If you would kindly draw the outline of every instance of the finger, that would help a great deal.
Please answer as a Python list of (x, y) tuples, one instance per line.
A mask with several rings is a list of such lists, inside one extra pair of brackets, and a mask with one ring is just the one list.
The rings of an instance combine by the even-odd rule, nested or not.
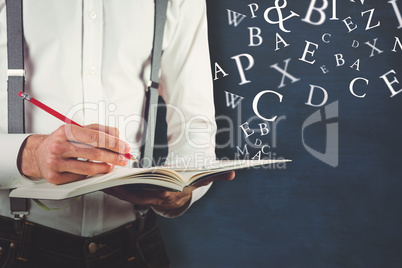
[(108, 134), (115, 137), (119, 137), (119, 129), (115, 127), (106, 126), (98, 124), (92, 124), (90, 125), (86, 125), (83, 127), (88, 128), (93, 130), (97, 130)]
[(235, 172), (233, 171), (229, 171), (231, 172), (227, 172), (219, 174), (214, 175), (207, 178), (201, 181), (194, 184), (195, 187), (199, 187), (207, 185), (215, 181), (228, 181), (233, 180), (235, 176)]
[(126, 157), (120, 154), (114, 152), (99, 148), (83, 144), (79, 144), (68, 142), (65, 143), (65, 149), (60, 149), (62, 158), (81, 158), (90, 160), (95, 161), (100, 161), (111, 164), (121, 166), (126, 166), (129, 161)]
[(211, 176), (210, 179), (212, 179), (212, 181), (226, 181), (233, 180), (235, 176), (235, 172), (234, 171), (230, 171), (228, 172), (227, 172)]
[(87, 128), (84, 128), (73, 125), (64, 125), (66, 126), (59, 131), (64, 131), (66, 138), (70, 141), (87, 144), (95, 147), (102, 148), (113, 151), (117, 153), (122, 153), (124, 154), (129, 152), (130, 150), (129, 144), (125, 142), (116, 137), (100, 131)]
[(115, 166), (105, 163), (96, 162), (88, 161), (84, 161), (73, 159), (64, 159), (60, 161), (55, 165), (53, 165), (53, 170), (58, 172), (59, 173), (69, 173), (88, 176), (93, 175), (107, 173), (111, 171), (114, 167)]

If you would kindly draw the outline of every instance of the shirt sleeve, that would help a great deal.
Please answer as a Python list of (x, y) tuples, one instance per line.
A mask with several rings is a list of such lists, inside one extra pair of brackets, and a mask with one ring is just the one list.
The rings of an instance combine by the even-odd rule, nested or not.
[[(215, 159), (215, 136), (216, 130), (212, 75), (210, 67), (210, 60), (207, 33), (206, 4), (204, 0), (194, 0), (188, 1), (184, 0), (180, 2), (179, 12), (177, 17), (176, 28), (171, 39), (163, 52), (160, 84), (161, 94), (167, 104), (166, 117), (168, 128), (168, 138), (169, 152), (167, 160), (167, 164), (187, 167), (194, 166), (204, 166)], [(191, 204), (203, 196), (210, 186), (203, 186), (193, 191)]]
[(160, 82), (161, 94), (167, 104), (166, 118), (168, 125), (168, 139), (169, 151), (168, 160), (175, 164), (198, 166), (208, 164), (204, 162), (215, 160), (215, 137), (216, 129), (212, 77), (210, 66), (209, 50), (207, 36), (206, 6), (204, 0), (194, 0), (190, 1), (182, 1), (177, 20), (175, 32), (163, 54), (162, 61), (162, 70)]
[(2, 154), (0, 154), (0, 189), (9, 189), (31, 184), (33, 184), (33, 182), (21, 175), (18, 169), (17, 164), (17, 160), (18, 156), (21, 146), (25, 140), (30, 134), (0, 134), (0, 148), (2, 148)]

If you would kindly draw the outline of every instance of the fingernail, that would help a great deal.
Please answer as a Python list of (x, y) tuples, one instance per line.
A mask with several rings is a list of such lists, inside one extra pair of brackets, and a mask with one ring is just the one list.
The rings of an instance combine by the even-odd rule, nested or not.
[(122, 161), (123, 166), (127, 165), (129, 161), (124, 155), (119, 155), (119, 161)]

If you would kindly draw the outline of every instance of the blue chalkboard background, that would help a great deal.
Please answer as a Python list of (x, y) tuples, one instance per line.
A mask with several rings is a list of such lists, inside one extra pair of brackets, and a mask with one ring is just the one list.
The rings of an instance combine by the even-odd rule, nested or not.
[[(402, 267), (402, 92), (393, 96), (382, 75), (394, 69), (394, 74), (387, 75), (390, 82), (395, 78), (402, 83), (402, 48), (397, 44), (393, 53), (397, 38), (402, 39), (402, 29), (397, 29), (400, 23), (391, 1), (349, 0), (328, 1), (325, 22), (317, 26), (304, 21), (311, 3), (320, 8), (326, 1), (321, 0), (278, 1), (279, 5), (288, 4), (281, 10), (285, 18), (292, 11), (300, 15), (283, 22), (289, 33), (282, 32), (278, 24), (270, 24), (264, 18), (265, 10), (275, 5), (275, 1), (207, 0), (212, 73), (216, 62), (228, 76), (219, 71), (218, 79), (214, 81), (217, 115), (231, 117), (234, 123), (231, 140), (228, 131), (219, 132), (217, 139), (218, 145), (232, 140), (232, 145), (217, 149), (217, 156), (233, 158), (239, 156), (237, 147), (243, 150), (248, 141), (253, 145), (257, 139), (271, 147), (261, 156), (282, 157), (294, 160), (284, 168), (244, 171), (237, 172), (234, 182), (216, 182), (211, 190), (184, 215), (176, 219), (160, 219), (173, 267)], [(272, 90), (284, 96), (281, 103), (276, 95), (268, 94), (261, 98), (257, 108), (260, 114), (269, 117), (276, 115), (281, 119), (276, 128), (277, 139), (273, 141), (272, 123), (269, 135), (262, 135), (257, 131), (258, 124), (266, 122), (256, 117), (252, 107), (255, 96), (263, 90)], [(339, 127), (338, 157), (335, 151), (330, 155), (339, 162), (331, 166), (307, 152), (306, 145), (321, 153), (326, 151), (326, 128), (328, 124)], [(233, 56), (249, 53), (254, 59), (254, 66), (244, 74), (250, 82), (239, 86), (241, 79)], [(311, 85), (322, 87), (328, 94), (328, 101), (321, 108), (307, 105)], [(303, 128), (303, 124), (309, 116), (319, 111), (325, 120), (325, 106), (335, 104), (337, 116)], [(258, 46), (250, 46), (250, 27), (259, 27), (263, 43)], [(226, 106), (226, 91), (244, 97), (240, 105), (234, 108)], [(279, 88), (283, 74), (270, 66), (276, 64), (283, 69), (288, 58), (287, 72), (299, 80), (295, 82), (288, 78), (284, 80), (285, 86)], [(301, 60), (307, 41), (319, 45), (314, 54), (305, 56), (309, 61), (316, 60), (312, 65)], [(228, 9), (247, 16), (235, 27), (228, 22)], [(362, 79), (355, 82), (355, 94), (360, 95), (366, 94), (364, 98), (355, 97), (349, 90), (349, 83), (357, 77), (368, 79), (368, 85)], [(246, 122), (256, 133), (246, 138), (239, 126)], [(324, 97), (318, 89), (314, 94), (313, 103), (319, 104)], [(276, 32), (289, 45), (285, 47), (283, 41), (276, 52)], [(261, 148), (248, 145), (249, 156), (253, 157)], [(335, 54), (342, 54), (345, 64), (337, 66)], [(344, 20), (351, 22), (358, 27), (349, 33)], [(319, 21), (321, 14), (313, 10), (310, 21)], [(249, 5), (253, 3), (259, 6), (253, 19)], [(366, 30), (368, 19), (373, 9), (370, 27), (380, 22), (379, 26)], [(218, 126), (222, 129), (229, 126), (226, 121), (219, 119)], [(381, 53), (364, 43), (376, 40), (375, 46)], [(278, 20), (274, 8), (269, 15), (272, 20)], [(337, 20), (331, 20), (335, 2)], [(401, 89), (402, 84), (393, 84), (395, 92)], [(359, 60), (359, 70), (350, 67)], [(321, 68), (324, 64), (329, 72), (324, 74)], [(354, 40), (360, 42), (357, 48), (352, 47)], [(395, 1), (394, 5), (402, 7), (402, 1)], [(248, 61), (243, 57), (243, 65), (247, 68)]]

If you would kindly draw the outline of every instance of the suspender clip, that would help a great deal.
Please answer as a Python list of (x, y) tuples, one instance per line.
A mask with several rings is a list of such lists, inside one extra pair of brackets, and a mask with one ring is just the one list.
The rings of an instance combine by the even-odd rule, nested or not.
[(14, 211), (10, 213), (14, 216), (14, 220), (20, 221), (18, 220), (23, 220), (25, 216), (29, 214), (27, 211)]
[(24, 219), (25, 215), (28, 215), (29, 213), (25, 211), (11, 211), (11, 215), (12, 213), (14, 216), (14, 229), (15, 233), (20, 234), (22, 234), (23, 228)]

